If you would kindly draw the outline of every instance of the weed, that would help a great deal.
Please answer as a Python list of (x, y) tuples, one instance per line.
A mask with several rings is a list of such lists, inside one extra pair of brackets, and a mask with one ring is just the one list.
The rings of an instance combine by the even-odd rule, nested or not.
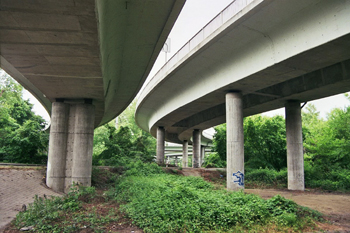
[(245, 229), (252, 229), (256, 226), (270, 224), (275, 225), (282, 228), (287, 227), (292, 227), (300, 230), (305, 226), (303, 218), (299, 218), (304, 212), (299, 208), (297, 204), (280, 196), (277, 196), (267, 201), (255, 195), (247, 195), (242, 192), (228, 192), (224, 190), (215, 190), (211, 184), (198, 177), (182, 177), (165, 174), (156, 174), (152, 175), (148, 173), (148, 177), (142, 176), (126, 176), (120, 181), (115, 189), (109, 191), (109, 195), (117, 200), (126, 203), (122, 206), (122, 210), (140, 227), (146, 232), (180, 232), (223, 231)]

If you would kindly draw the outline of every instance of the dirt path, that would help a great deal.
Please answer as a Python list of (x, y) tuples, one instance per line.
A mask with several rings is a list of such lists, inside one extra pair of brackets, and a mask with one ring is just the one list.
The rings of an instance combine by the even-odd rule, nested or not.
[[(46, 195), (60, 195), (42, 185), (43, 170), (33, 169), (17, 169), (1, 168), (0, 166), (0, 233), (3, 227), (12, 220), (21, 209), (23, 204), (32, 203), (35, 195), (41, 196)], [(324, 230), (330, 232), (350, 232), (350, 195), (323, 193), (312, 191), (307, 191), (303, 192), (297, 191), (278, 190), (268, 189), (246, 189), (245, 192), (259, 195), (263, 198), (267, 199), (278, 194), (294, 201), (300, 205), (314, 209), (326, 215), (328, 220), (329, 220), (334, 224), (320, 224), (320, 227)], [(220, 173), (213, 169), (196, 169), (186, 168), (179, 172), (187, 176), (212, 176), (220, 179)]]
[(46, 196), (56, 195), (54, 196), (60, 195), (47, 188), (42, 184), (42, 180), (44, 171), (41, 169), (29, 168), (31, 169), (25, 168), (13, 169), (2, 167), (0, 169), (0, 232), (2, 232), (5, 225), (12, 221), (15, 217), (18, 212), (22, 209), (23, 204), (27, 205), (33, 202), (36, 195), (43, 197), (45, 193)]
[(260, 196), (265, 199), (267, 199), (279, 194), (280, 195), (286, 198), (294, 201), (298, 204), (318, 211), (324, 214), (327, 220), (331, 221), (334, 225), (326, 224), (321, 224), (323, 229), (329, 231), (333, 231), (350, 232), (350, 195), (338, 194), (323, 193), (311, 191), (304, 191), (306, 192), (296, 191), (279, 190), (269, 189), (245, 189), (245, 192), (248, 193), (256, 194)]

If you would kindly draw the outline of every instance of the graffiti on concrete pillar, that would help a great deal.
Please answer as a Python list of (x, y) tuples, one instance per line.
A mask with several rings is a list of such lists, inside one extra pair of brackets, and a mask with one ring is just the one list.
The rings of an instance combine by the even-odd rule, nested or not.
[(238, 171), (237, 173), (233, 173), (232, 180), (233, 183), (236, 183), (240, 186), (244, 186), (244, 174), (242, 172)]

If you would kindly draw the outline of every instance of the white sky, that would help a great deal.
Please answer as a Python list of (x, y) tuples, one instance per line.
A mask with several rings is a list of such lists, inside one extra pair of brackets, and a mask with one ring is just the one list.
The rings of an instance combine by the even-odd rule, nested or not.
[[(171, 40), (170, 53), (166, 54), (161, 52), (148, 78), (152, 77), (164, 64), (166, 58), (170, 58), (201, 29), (213, 18), (225, 8), (233, 0), (187, 0), (187, 1), (172, 30), (169, 36), (170, 40)], [(334, 96), (319, 100), (308, 102), (314, 104), (321, 115), (321, 117), (325, 117), (327, 112), (334, 108), (347, 106), (350, 102), (342, 94)], [(26, 91), (23, 98), (29, 98), (30, 102), (34, 104), (34, 112), (44, 117), (44, 119), (49, 120), (49, 117), (45, 110), (37, 100)], [(272, 111), (263, 114), (271, 116), (278, 114), (280, 115), (284, 115), (284, 108)]]

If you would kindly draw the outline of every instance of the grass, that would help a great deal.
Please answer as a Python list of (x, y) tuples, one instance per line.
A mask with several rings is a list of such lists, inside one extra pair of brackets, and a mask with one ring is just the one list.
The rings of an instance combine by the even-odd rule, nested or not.
[(319, 219), (321, 215), (317, 212), (298, 206), (295, 202), (286, 199), (280, 196), (276, 196), (268, 200), (264, 200), (258, 196), (241, 192), (228, 192), (224, 190), (215, 190), (213, 185), (205, 181), (199, 177), (183, 177), (165, 174), (157, 174), (145, 176), (141, 176), (134, 174), (131, 176), (126, 176), (118, 183), (116, 187), (108, 192), (108, 196), (123, 204), (121, 208), (132, 219), (134, 223), (146, 232), (216, 232), (249, 231), (253, 229), (263, 229), (268, 226), (272, 226), (278, 230), (283, 230), (290, 229), (299, 231), (307, 227), (313, 226), (313, 221)]
[(268, 200), (264, 200), (258, 196), (241, 192), (228, 192), (222, 189), (218, 189), (208, 182), (199, 177), (185, 177), (172, 174), (166, 174), (156, 164), (145, 164), (140, 162), (130, 164), (122, 175), (104, 170), (93, 172), (95, 183), (99, 188), (75, 186), (67, 196), (47, 199), (36, 197), (34, 203), (29, 206), (26, 212), (19, 213), (13, 225), (13, 229), (18, 229), (25, 226), (34, 226), (35, 232), (116, 232), (120, 230), (136, 230), (141, 228), (146, 232), (294, 232), (317, 227), (314, 222), (319, 220), (321, 216), (318, 212), (299, 206), (295, 203), (280, 196), (276, 196)]

